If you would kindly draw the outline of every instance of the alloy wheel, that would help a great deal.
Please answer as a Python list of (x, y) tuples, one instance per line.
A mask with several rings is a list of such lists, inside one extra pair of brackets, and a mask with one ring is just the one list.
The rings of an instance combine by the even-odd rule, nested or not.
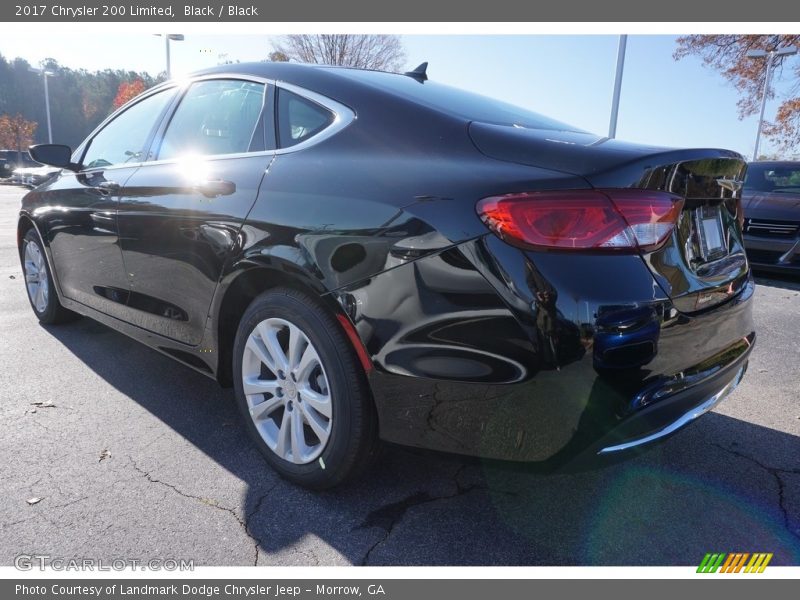
[(32, 304), (39, 313), (43, 313), (47, 309), (49, 290), (49, 284), (46, 266), (44, 257), (38, 245), (34, 242), (28, 241), (25, 246), (24, 255), (24, 271), (27, 290)]
[(328, 379), (318, 353), (308, 337), (297, 325), (281, 318), (269, 318), (255, 325), (246, 342), (242, 363), (243, 388), (250, 416), (258, 432), (269, 448), (282, 459), (295, 464), (307, 464), (318, 458), (324, 450), (330, 437), (333, 421), (333, 410)]

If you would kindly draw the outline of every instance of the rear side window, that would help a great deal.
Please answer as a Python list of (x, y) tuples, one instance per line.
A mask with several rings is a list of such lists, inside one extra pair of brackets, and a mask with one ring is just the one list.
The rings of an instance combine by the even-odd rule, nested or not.
[(126, 110), (109, 123), (91, 140), (83, 158), (83, 168), (97, 168), (144, 161), (150, 134), (174, 95), (174, 90), (165, 90), (143, 99)]
[(309, 139), (323, 130), (333, 123), (335, 116), (330, 110), (310, 100), (284, 89), (278, 89), (277, 118), (278, 144), (280, 148), (288, 148)]
[(265, 85), (261, 83), (235, 80), (211, 80), (193, 83), (185, 94), (165, 131), (157, 159), (170, 159), (186, 155), (221, 155), (260, 150), (264, 147), (263, 131), (259, 125), (264, 103)]

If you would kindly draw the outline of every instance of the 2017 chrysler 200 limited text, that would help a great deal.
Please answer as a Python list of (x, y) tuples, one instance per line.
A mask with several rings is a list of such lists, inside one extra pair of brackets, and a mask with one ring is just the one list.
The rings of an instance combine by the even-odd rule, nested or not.
[(78, 313), (105, 323), (228, 385), (232, 384), (248, 430), (270, 464), (285, 477), (311, 488), (331, 487), (361, 472), (376, 453), (379, 439), (449, 452), (532, 463), (548, 469), (599, 455), (616, 455), (668, 435), (715, 405), (742, 377), (755, 337), (750, 308), (754, 287), (743, 248), (737, 195), (746, 167), (740, 154), (716, 149), (670, 150), (600, 138), (525, 110), (428, 81), (424, 66), (406, 74), (278, 63), (221, 67), (153, 88), (114, 113), (74, 151), (58, 144), (33, 147), (33, 157), (63, 170), (23, 198), (17, 237), (31, 306), (42, 323), (60, 322)]

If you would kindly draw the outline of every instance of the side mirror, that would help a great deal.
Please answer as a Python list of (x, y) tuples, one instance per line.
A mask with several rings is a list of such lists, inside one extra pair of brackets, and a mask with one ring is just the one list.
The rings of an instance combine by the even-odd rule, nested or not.
[(29, 147), (30, 156), (36, 161), (40, 163), (56, 167), (72, 170), (77, 170), (76, 166), (71, 161), (72, 151), (69, 146), (57, 144), (40, 144)]

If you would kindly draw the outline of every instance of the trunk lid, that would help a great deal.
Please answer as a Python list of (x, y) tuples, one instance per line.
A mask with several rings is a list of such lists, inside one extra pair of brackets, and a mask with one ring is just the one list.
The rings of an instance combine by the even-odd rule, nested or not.
[(642, 256), (656, 280), (680, 312), (692, 313), (708, 309), (738, 294), (750, 275), (738, 220), (738, 195), (747, 164), (739, 153), (718, 149), (671, 149), (634, 144), (581, 132), (552, 131), (474, 122), (468, 127), (472, 141), (483, 154), (495, 159), (555, 170), (582, 177), (595, 188), (632, 188), (663, 191), (683, 196), (685, 204), (672, 235), (665, 244), (651, 252), (643, 252)]

